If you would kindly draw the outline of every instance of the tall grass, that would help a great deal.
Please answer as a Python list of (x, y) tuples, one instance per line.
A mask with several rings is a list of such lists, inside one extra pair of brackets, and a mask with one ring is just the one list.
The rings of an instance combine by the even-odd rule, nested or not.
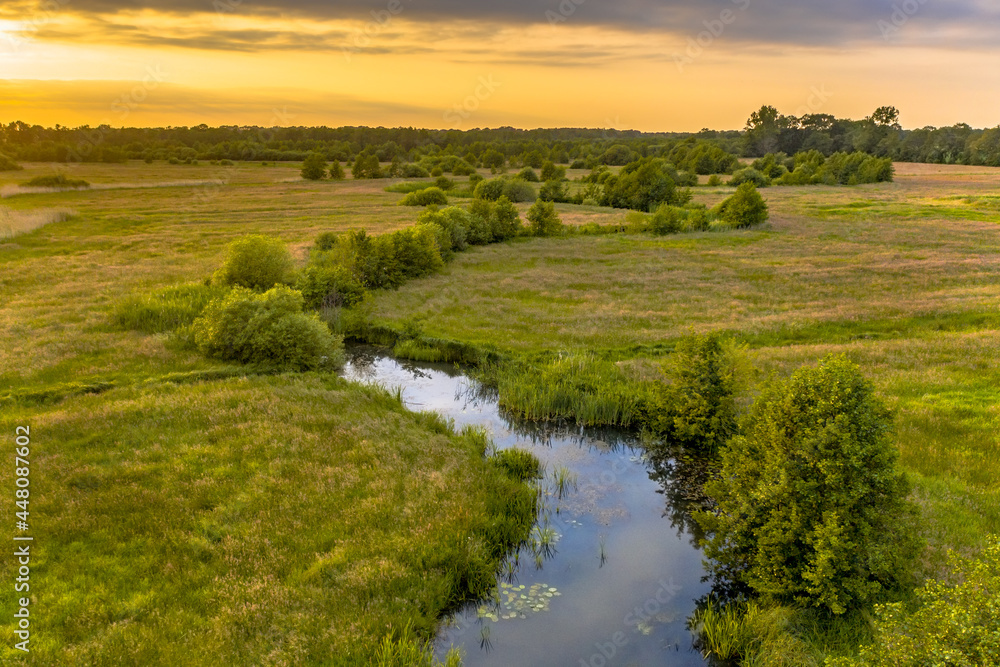
[(489, 365), (482, 369), (479, 377), (485, 384), (498, 388), (500, 406), (523, 419), (539, 421), (559, 419), (569, 419), (583, 425), (629, 427), (641, 422), (648, 391), (645, 384), (627, 375), (615, 364), (590, 353), (582, 352), (561, 355), (547, 362)]
[(140, 331), (146, 333), (159, 333), (168, 332), (193, 323), (211, 301), (224, 295), (228, 288), (221, 286), (209, 286), (202, 283), (189, 283), (161, 289), (151, 293), (143, 293), (126, 297), (113, 306), (111, 318), (114, 325), (122, 329)]
[(0, 239), (10, 239), (22, 234), (28, 233), (49, 224), (65, 221), (75, 216), (76, 212), (62, 209), (25, 211), (15, 210), (0, 206)]

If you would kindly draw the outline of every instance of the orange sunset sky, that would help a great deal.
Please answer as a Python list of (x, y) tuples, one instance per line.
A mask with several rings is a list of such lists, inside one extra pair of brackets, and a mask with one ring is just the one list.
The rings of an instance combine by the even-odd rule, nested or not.
[(514, 2), (449, 0), (292, 0), (16, 0), (0, 4), (0, 122), (19, 120), (34, 124), (138, 126), (217, 124), (276, 125), (376, 125), (466, 129), (504, 125), (530, 128), (563, 126), (676, 131), (741, 128), (752, 110), (770, 103), (786, 114), (825, 113), (860, 119), (882, 104), (899, 107), (904, 128), (965, 122), (980, 128), (1000, 124), (1000, 4), (992, 0), (700, 0), (518, 0)]

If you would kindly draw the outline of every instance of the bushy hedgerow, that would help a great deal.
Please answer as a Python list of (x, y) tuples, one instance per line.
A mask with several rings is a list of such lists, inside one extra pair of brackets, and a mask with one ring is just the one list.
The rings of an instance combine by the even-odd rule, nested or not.
[(704, 488), (716, 504), (714, 510), (696, 513), (696, 519), (710, 537), (704, 548), (714, 574), (769, 600), (820, 608), (837, 615), (873, 601), (885, 592), (906, 586), (919, 548), (914, 509), (907, 501), (908, 483), (898, 464), (898, 451), (890, 439), (891, 414), (857, 366), (842, 357), (826, 357), (818, 367), (801, 368), (786, 382), (773, 383), (753, 405), (738, 434), (721, 449), (721, 474)]
[(249, 235), (231, 242), (227, 247), (227, 254), (222, 266), (214, 274), (213, 281), (219, 284), (265, 290), (277, 284), (289, 281), (293, 267), (292, 257), (285, 245), (280, 239), (262, 235)]
[(767, 205), (752, 183), (746, 182), (738, 187), (735, 193), (712, 209), (711, 213), (728, 226), (734, 228), (745, 228), (764, 223), (768, 218), (768, 209)]
[(448, 203), (447, 196), (439, 187), (433, 186), (407, 194), (400, 203), (401, 205), (412, 206), (444, 205)]
[(335, 369), (343, 365), (343, 344), (316, 315), (303, 313), (304, 300), (301, 293), (286, 286), (277, 286), (261, 294), (242, 287), (235, 287), (224, 297), (209, 304), (193, 325), (195, 345), (207, 356), (244, 363), (266, 365), (295, 370)]
[(804, 185), (815, 184), (838, 185), (852, 185), (883, 182), (891, 182), (894, 177), (894, 167), (891, 158), (878, 158), (862, 152), (847, 153), (841, 152), (825, 157), (819, 151), (814, 150), (797, 153), (793, 158), (785, 158), (782, 154), (768, 155), (754, 163), (784, 164), (789, 169), (774, 179), (774, 183), (780, 185)]

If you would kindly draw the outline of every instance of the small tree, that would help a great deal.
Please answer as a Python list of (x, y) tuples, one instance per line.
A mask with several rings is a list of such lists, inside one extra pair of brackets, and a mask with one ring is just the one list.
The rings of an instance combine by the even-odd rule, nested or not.
[(301, 175), (304, 179), (311, 180), (319, 180), (325, 178), (327, 164), (325, 158), (322, 154), (314, 152), (307, 156), (303, 163), (301, 171)]
[(692, 336), (679, 341), (672, 356), (662, 369), (666, 381), (655, 395), (651, 405), (650, 425), (653, 431), (662, 435), (670, 442), (682, 445), (699, 453), (714, 454), (736, 432), (737, 416), (735, 398), (735, 366), (719, 335), (712, 334), (704, 336)]
[(752, 183), (746, 182), (738, 187), (735, 193), (713, 209), (712, 213), (716, 215), (723, 221), (733, 227), (744, 228), (764, 223), (768, 218), (768, 209), (767, 205)]
[(293, 264), (291, 255), (283, 242), (277, 238), (260, 235), (248, 235), (229, 244), (223, 265), (215, 272), (214, 281), (223, 284), (265, 290), (288, 280), (292, 272)]
[(262, 294), (238, 287), (221, 299), (210, 303), (193, 325), (194, 337), (199, 349), (208, 356), (245, 363), (262, 364), (297, 370), (312, 370), (322, 368), (337, 368), (343, 364), (343, 344), (316, 315), (303, 313), (303, 297), (301, 293), (282, 285), (273, 288)]
[(842, 357), (828, 357), (817, 367), (800, 369), (787, 382), (774, 384), (752, 407), (742, 431), (721, 450), (721, 475), (705, 487), (717, 504), (716, 510), (695, 515), (710, 537), (704, 549), (714, 574), (743, 585), (762, 596), (784, 602), (824, 608), (837, 615), (872, 600), (885, 590), (898, 588), (906, 580), (919, 549), (913, 522), (914, 510), (907, 502), (908, 484), (898, 465), (898, 453), (890, 439), (891, 415), (858, 367)]
[(529, 229), (532, 235), (537, 236), (551, 236), (559, 234), (563, 231), (563, 224), (556, 211), (553, 203), (539, 200), (532, 205), (527, 214), (527, 218), (529, 222)]
[(335, 160), (330, 166), (329, 171), (329, 175), (332, 180), (343, 180), (345, 177), (345, 172), (339, 161)]
[(502, 196), (497, 200), (493, 209), (491, 219), (493, 238), (498, 241), (505, 240), (515, 237), (522, 229), (522, 223), (515, 205), (506, 197), (506, 196)]

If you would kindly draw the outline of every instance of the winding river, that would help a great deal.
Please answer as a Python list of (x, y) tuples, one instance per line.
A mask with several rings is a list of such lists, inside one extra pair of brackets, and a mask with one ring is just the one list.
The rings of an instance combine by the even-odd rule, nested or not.
[(453, 645), (462, 649), (465, 666), (600, 667), (615, 665), (703, 665), (707, 663), (693, 647), (686, 621), (695, 608), (695, 600), (709, 593), (701, 560), (682, 510), (672, 500), (681, 484), (649, 462), (634, 435), (607, 430), (527, 423), (504, 416), (494, 396), (449, 365), (398, 361), (374, 348), (360, 346), (349, 350), (350, 360), (343, 374), (349, 379), (402, 388), (403, 401), (409, 409), (437, 411), (461, 427), (468, 424), (485, 427), (499, 448), (516, 446), (530, 450), (546, 465), (546, 500), (530, 544), (509, 561), (500, 576), (498, 599), (465, 606), (449, 620), (435, 643), (439, 658)]

